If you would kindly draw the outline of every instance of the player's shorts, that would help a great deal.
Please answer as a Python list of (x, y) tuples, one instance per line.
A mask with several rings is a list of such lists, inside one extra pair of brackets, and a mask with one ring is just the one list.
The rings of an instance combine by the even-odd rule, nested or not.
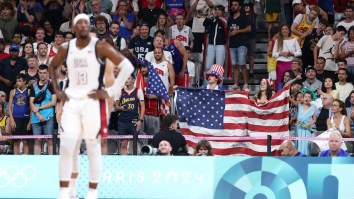
[[(72, 137), (76, 139), (95, 139), (98, 137), (101, 127), (101, 120), (106, 119), (108, 125), (107, 115), (108, 111), (108, 107), (106, 102), (101, 108), (99, 101), (87, 98), (89, 99), (71, 99), (64, 104), (62, 116), (60, 123), (59, 121), (60, 136), (67, 136)], [(101, 109), (106, 111), (102, 115), (101, 114)]]
[(279, 21), (279, 13), (266, 13), (266, 22), (269, 23), (278, 23)]
[(14, 118), (16, 125), (16, 127), (12, 134), (15, 135), (29, 135), (32, 133), (29, 131), (27, 131), (27, 126), (29, 122), (29, 118)]

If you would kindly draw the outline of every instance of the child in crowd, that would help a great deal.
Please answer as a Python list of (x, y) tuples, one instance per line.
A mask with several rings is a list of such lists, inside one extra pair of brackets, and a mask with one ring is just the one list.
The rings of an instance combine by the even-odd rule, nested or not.
[[(297, 137), (310, 137), (314, 130), (312, 126), (316, 123), (317, 119), (317, 117), (315, 111), (315, 106), (311, 105), (311, 101), (315, 101), (317, 99), (317, 95), (314, 91), (309, 88), (304, 88), (300, 91), (303, 95), (303, 101), (298, 104), (298, 110), (296, 128), (296, 133)], [(310, 155), (309, 145), (309, 141), (298, 141), (297, 148), (298, 150), (308, 156)]]
[(267, 56), (268, 54), (267, 61), (267, 70), (269, 74), (268, 78), (273, 80), (275, 84), (276, 76), (276, 58), (272, 57), (272, 53), (275, 42), (279, 35), (279, 27), (277, 26), (275, 26), (270, 29), (270, 38), (268, 43)]

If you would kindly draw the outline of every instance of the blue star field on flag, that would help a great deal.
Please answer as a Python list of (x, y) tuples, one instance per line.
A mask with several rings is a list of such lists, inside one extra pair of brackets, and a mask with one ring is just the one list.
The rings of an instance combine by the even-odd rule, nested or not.
[(145, 62), (145, 63), (148, 67), (148, 82), (147, 86), (146, 91), (147, 94), (151, 94), (155, 95), (159, 98), (164, 100), (169, 101), (168, 92), (160, 77), (150, 62), (146, 61)]

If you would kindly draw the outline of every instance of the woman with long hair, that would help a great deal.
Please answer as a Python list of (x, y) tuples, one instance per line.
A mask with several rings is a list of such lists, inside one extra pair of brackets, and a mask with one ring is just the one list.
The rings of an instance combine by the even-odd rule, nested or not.
[(278, 88), (278, 84), (280, 83), (281, 79), (285, 72), (286, 71), (291, 69), (291, 67), (292, 61), (294, 57), (298, 57), (302, 55), (302, 52), (298, 42), (296, 39), (291, 37), (291, 33), (290, 29), (287, 25), (283, 25), (282, 24), (280, 33), (278, 38), (276, 41), (274, 46), (272, 55), (277, 59), (276, 68), (276, 87), (274, 88)]
[(197, 156), (214, 156), (213, 152), (212, 147), (209, 141), (205, 140), (200, 140), (197, 144), (195, 149), (194, 151), (194, 155)]
[(291, 70), (289, 70), (285, 72), (283, 76), (281, 81), (278, 86), (278, 90), (281, 90), (284, 86), (285, 84), (291, 80), (296, 78), (295, 73)]
[(341, 52), (339, 56), (340, 58), (345, 59), (346, 59), (347, 63), (347, 69), (352, 75), (354, 72), (354, 26), (351, 26), (348, 31), (348, 41), (346, 41), (342, 47)]
[(321, 91), (317, 92), (322, 95), (322, 93), (324, 93), (328, 94), (334, 98), (335, 99), (339, 99), (339, 93), (336, 89), (334, 81), (335, 80), (331, 77), (326, 77), (322, 85)]
[(34, 48), (32, 43), (30, 42), (26, 42), (23, 46), (22, 52), (21, 53), (21, 57), (25, 58), (27, 59), (29, 55), (34, 54)]
[(158, 19), (155, 26), (151, 27), (150, 32), (150, 36), (153, 37), (154, 37), (155, 32), (158, 30), (162, 30), (166, 33), (170, 32), (169, 31), (169, 26), (167, 22), (167, 15), (164, 13), (160, 13), (162, 14), (159, 14), (157, 19)]
[(272, 89), (272, 81), (271, 81), (268, 79), (262, 79), (262, 80), (260, 84), (260, 90), (254, 97), (254, 101), (258, 104), (260, 104), (268, 102), (269, 99), (274, 95), (274, 91)]

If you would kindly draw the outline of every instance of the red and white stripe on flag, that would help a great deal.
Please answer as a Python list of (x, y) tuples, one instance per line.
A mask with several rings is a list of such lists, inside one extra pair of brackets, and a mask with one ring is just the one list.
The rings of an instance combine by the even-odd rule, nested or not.
[[(267, 135), (278, 136), (289, 136), (289, 86), (276, 93), (267, 103), (260, 105), (256, 104), (245, 95), (231, 91), (226, 91), (225, 96), (224, 129), (210, 129), (197, 126), (190, 126), (185, 122), (181, 122), (180, 126), (183, 135), (190, 135), (202, 138), (203, 137), (218, 137), (222, 136), (239, 137), (250, 137), (250, 140), (230, 141), (210, 141), (215, 155), (238, 155), (261, 156), (267, 155)], [(280, 140), (272, 140), (272, 145), (271, 150), (273, 155), (279, 155), (278, 149), (282, 141)], [(189, 148), (189, 152), (193, 153), (198, 140), (187, 140)], [(264, 137), (264, 140), (252, 140), (252, 137)]]

